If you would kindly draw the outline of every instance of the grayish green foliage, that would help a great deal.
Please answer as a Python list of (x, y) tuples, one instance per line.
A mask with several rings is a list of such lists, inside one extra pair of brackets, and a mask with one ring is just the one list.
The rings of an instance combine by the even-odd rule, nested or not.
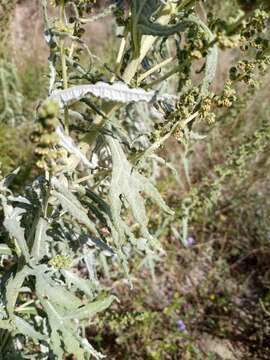
[[(35, 189), (32, 190), (32, 197), (15, 197), (2, 194), (2, 204), (4, 208), (6, 217), (4, 223), (11, 236), (15, 240), (14, 251), (3, 244), (0, 248), (2, 253), (20, 257), (20, 265), (16, 273), (10, 273), (9, 277), (1, 286), (6, 289), (1, 292), (0, 301), (5, 304), (6, 312), (1, 313), (0, 328), (9, 329), (14, 335), (23, 334), (37, 342), (47, 342), (54, 355), (58, 358), (62, 358), (65, 352), (74, 354), (79, 359), (89, 358), (90, 355), (100, 360), (103, 356), (92, 347), (87, 340), (81, 337), (81, 326), (79, 320), (85, 320), (110, 306), (116, 297), (111, 296), (97, 299), (99, 291), (97, 289), (96, 284), (89, 280), (81, 278), (70, 270), (58, 269), (48, 264), (48, 258), (53, 258), (54, 248), (57, 244), (57, 233), (52, 227), (54, 220), (42, 217), (42, 204), (39, 202), (39, 218), (35, 229), (33, 245), (29, 244), (31, 229), (22, 225), (26, 209), (31, 212), (35, 203), (34, 198), (38, 195), (41, 202), (43, 198), (41, 194), (45, 191), (41, 183), (36, 183)], [(95, 228), (88, 218), (83, 208), (76, 198), (54, 179), (55, 188), (51, 188), (48, 202), (55, 201), (77, 221), (96, 233)], [(46, 333), (31, 315), (30, 306), (27, 320), (17, 315), (20, 308), (20, 293), (33, 290), (25, 287), (29, 282), (30, 278), (39, 302), (47, 314), (47, 329)], [(8, 191), (4, 187), (2, 181), (2, 192)], [(79, 291), (85, 297), (77, 297)], [(23, 312), (27, 313), (27, 305)], [(16, 206), (11, 206), (15, 200)], [(32, 216), (36, 217), (35, 210)], [(45, 258), (45, 263), (40, 263)], [(62, 273), (63, 279), (59, 280)], [(77, 253), (73, 253), (74, 258)], [(64, 222), (61, 226), (65, 227)]]
[[(162, 232), (149, 230), (148, 208), (160, 209), (165, 216), (171, 217), (175, 214), (165, 203), (154, 182), (151, 165), (167, 165), (177, 177), (175, 168), (155, 153), (179, 127), (185, 128), (188, 123), (196, 118), (198, 113), (193, 114), (187, 119), (174, 119), (166, 118), (165, 131), (155, 138), (153, 119), (148, 119), (147, 135), (141, 133), (142, 117), (150, 118), (148, 111), (154, 104), (177, 112), (176, 102), (181, 95), (160, 94), (153, 88), (148, 91), (135, 85), (137, 80), (125, 82), (96, 79), (92, 55), (81, 39), (71, 33), (65, 18), (60, 16), (63, 25), (60, 32), (56, 27), (56, 22), (48, 19), (47, 2), (43, 0), (46, 27), (45, 38), (50, 48), (49, 68), (50, 72), (49, 95), (41, 106), (40, 123), (44, 127), (45, 137), (42, 150), (49, 144), (48, 153), (55, 161), (51, 168), (46, 168), (45, 176), (38, 177), (27, 189), (24, 196), (14, 196), (10, 188), (16, 172), (2, 180), (0, 184), (2, 206), (4, 214), (4, 240), (0, 245), (0, 256), (11, 258), (14, 264), (0, 280), (0, 327), (10, 332), (16, 340), (16, 335), (24, 335), (27, 344), (33, 341), (37, 349), (37, 356), (53, 359), (62, 359), (68, 354), (72, 354), (79, 360), (93, 358), (100, 359), (104, 356), (95, 350), (84, 335), (90, 319), (113, 304), (115, 296), (102, 294), (104, 289), (97, 273), (110, 277), (111, 263), (125, 273), (131, 284), (129, 262), (133, 258), (140, 256), (140, 266), (149, 266), (154, 279), (155, 274), (155, 262), (163, 252), (158, 236)], [(135, 63), (140, 52), (142, 35), (151, 35), (157, 40), (186, 30), (194, 22), (206, 32), (211, 43), (213, 36), (205, 24), (196, 17), (172, 13), (163, 1), (133, 0), (131, 8), (131, 16), (126, 23), (127, 40), (131, 39), (133, 51), (130, 63), (136, 68), (129, 73), (135, 73), (140, 70), (140, 63)], [(205, 76), (201, 88), (204, 96), (215, 75), (217, 59), (217, 47), (210, 48), (206, 59)], [(90, 69), (84, 68), (73, 55), (73, 49), (67, 54), (67, 39), (81, 46), (90, 58)], [(144, 102), (146, 114), (142, 115), (131, 108), (136, 103)], [(159, 17), (164, 15), (165, 8), (169, 24), (165, 26), (159, 23)], [(125, 77), (117, 63), (113, 78)], [(91, 157), (79, 147), (90, 138), (88, 147)], [(87, 111), (70, 109), (71, 105), (78, 105)], [(183, 224), (183, 238), (187, 239), (187, 226)], [(136, 141), (136, 137), (145, 136), (147, 141)], [(57, 103), (61, 111), (56, 111), (53, 102)], [(78, 3), (73, 6), (78, 17)], [(134, 125), (127, 127), (127, 117)], [(180, 19), (179, 23), (171, 24), (174, 19)], [(165, 111), (160, 116), (165, 123)], [(64, 147), (69, 154), (60, 151)], [(77, 25), (82, 20), (76, 17)], [(153, 40), (153, 50), (157, 51)]]
[(122, 205), (126, 203), (127, 207), (129, 207), (136, 221), (140, 226), (141, 236), (148, 240), (151, 246), (159, 248), (159, 244), (150, 234), (147, 228), (147, 218), (146, 211), (142, 194), (143, 193), (150, 197), (151, 200), (169, 214), (173, 213), (164, 202), (156, 188), (153, 185), (147, 178), (142, 175), (129, 163), (119, 142), (111, 137), (107, 137), (107, 141), (109, 145), (112, 156), (112, 164), (113, 168), (112, 173), (112, 177), (110, 189), (110, 199), (113, 223), (117, 233), (117, 245), (121, 247), (125, 244), (126, 235), (133, 237), (123, 222), (121, 215)]

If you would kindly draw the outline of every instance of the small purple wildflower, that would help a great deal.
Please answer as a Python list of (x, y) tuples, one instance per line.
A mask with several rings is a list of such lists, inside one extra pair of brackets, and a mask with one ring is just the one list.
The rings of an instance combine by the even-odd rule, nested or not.
[(187, 241), (187, 245), (191, 247), (192, 246), (195, 244), (195, 239), (194, 238), (190, 236), (191, 237), (188, 237)]
[(186, 327), (183, 321), (184, 320), (179, 319), (181, 320), (177, 320), (177, 324), (176, 322), (178, 330), (182, 332), (186, 332)]

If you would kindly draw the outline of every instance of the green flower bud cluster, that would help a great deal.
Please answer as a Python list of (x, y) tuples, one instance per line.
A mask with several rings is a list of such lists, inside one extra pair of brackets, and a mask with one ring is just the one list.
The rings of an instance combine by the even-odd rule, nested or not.
[(240, 48), (242, 51), (246, 51), (250, 49), (257, 50), (256, 58), (258, 59), (263, 58), (265, 54), (269, 49), (269, 40), (266, 35), (269, 25), (270, 17), (268, 13), (262, 10), (256, 10), (249, 20), (243, 24), (240, 34), (241, 36), (241, 41)]
[(209, 15), (208, 13), (209, 26), (214, 34), (215, 34), (215, 41), (222, 50), (229, 48), (229, 49), (237, 47), (239, 44), (240, 39), (240, 35), (237, 33), (230, 33), (230, 28), (236, 20), (230, 18), (226, 21), (219, 18), (214, 18), (214, 16), (211, 12)]
[(198, 87), (193, 87), (187, 91), (180, 99), (177, 103), (176, 106), (176, 110), (174, 114), (173, 112), (174, 119), (179, 120), (187, 118), (193, 113), (194, 108), (198, 102), (200, 92)]
[(246, 24), (242, 32), (242, 36), (243, 36), (247, 39), (257, 34), (257, 33), (261, 33), (265, 32), (267, 24), (269, 20), (269, 14), (265, 11), (260, 9), (256, 9), (250, 19)]
[(232, 67), (230, 70), (230, 78), (232, 81), (245, 82), (246, 84), (256, 88), (257, 87), (259, 86), (259, 82), (260, 81), (256, 80), (257, 70), (260, 70), (262, 76), (266, 71), (267, 69), (270, 64), (270, 58), (263, 58), (265, 59), (246, 60), (242, 60), (238, 62), (236, 66)]
[(36, 164), (39, 168), (54, 172), (58, 171), (60, 165), (59, 163), (59, 159), (67, 157), (67, 152), (64, 148), (59, 148), (58, 145), (59, 140), (57, 135), (54, 130), (59, 123), (57, 117), (59, 113), (59, 109), (58, 104), (51, 100), (43, 103), (39, 108), (37, 112), (38, 118), (34, 131), (31, 135), (31, 139), (34, 144), (36, 144), (35, 153), (38, 159)]
[(66, 24), (59, 20), (56, 20), (54, 23), (54, 30), (59, 33), (63, 33), (73, 35), (74, 31), (74, 24)]
[(229, 178), (236, 177), (239, 179), (244, 178), (249, 174), (249, 167), (250, 161), (259, 155), (262, 154), (269, 145), (270, 137), (270, 128), (269, 123), (265, 121), (259, 130), (258, 130), (252, 135), (246, 138), (245, 142), (241, 146), (236, 149), (229, 149), (226, 154), (227, 160), (222, 164), (216, 165), (213, 170), (215, 177), (212, 181), (207, 177), (203, 178), (200, 188), (193, 188), (191, 192), (183, 199), (180, 211), (182, 215), (188, 205), (190, 219), (196, 220), (200, 215), (206, 212), (211, 211), (220, 199), (225, 181), (228, 181)]
[(218, 107), (223, 107), (227, 108), (231, 107), (236, 100), (237, 100), (236, 91), (232, 86), (233, 85), (231, 81), (227, 81), (224, 86), (222, 93), (220, 96), (215, 96), (214, 99), (217, 106)]
[(49, 265), (50, 265), (56, 268), (61, 269), (69, 269), (71, 267), (72, 261), (71, 257), (67, 256), (59, 255), (57, 255), (49, 261)]
[(206, 49), (209, 42), (206, 32), (200, 27), (195, 24), (193, 25), (195, 26), (190, 27), (187, 33), (185, 48), (185, 49), (191, 58), (192, 59), (199, 59), (203, 58), (206, 54)]
[[(199, 88), (194, 86), (188, 90), (181, 97), (176, 104), (174, 111), (168, 113), (166, 117), (166, 122), (162, 124), (162, 128), (161, 132), (162, 136), (171, 131), (171, 130), (176, 123), (180, 123), (182, 120), (186, 119), (193, 114), (195, 108), (199, 102), (200, 91)], [(183, 134), (183, 128), (179, 125), (175, 130), (173, 134), (177, 140), (181, 141)]]
[(182, 99), (177, 103), (176, 112), (173, 113), (174, 119), (178, 121), (182, 119), (188, 118), (193, 112), (194, 108), (198, 106), (198, 111), (200, 115), (200, 118), (204, 120), (210, 125), (214, 123), (216, 118), (214, 111), (215, 108), (219, 108), (223, 107), (227, 108), (231, 107), (236, 99), (236, 92), (232, 85), (232, 81), (227, 81), (224, 86), (222, 93), (220, 95), (216, 95), (212, 93), (209, 93), (201, 98), (199, 102), (199, 89), (195, 87), (186, 93), (188, 94), (180, 98)]
[(50, 119), (52, 119), (58, 116), (59, 114), (59, 107), (58, 103), (52, 100), (48, 100), (50, 101), (45, 101), (38, 109), (38, 115), (41, 120)]
[(240, 43), (241, 37), (239, 34), (235, 34), (230, 36), (227, 35), (223, 32), (217, 34), (217, 41), (219, 46), (222, 50), (229, 49), (237, 48), (238, 47)]
[(214, 103), (214, 99), (213, 94), (210, 94), (210, 95), (203, 97), (199, 111), (200, 115), (200, 117), (206, 121), (209, 125), (213, 124), (215, 121), (215, 115), (212, 111), (212, 107)]

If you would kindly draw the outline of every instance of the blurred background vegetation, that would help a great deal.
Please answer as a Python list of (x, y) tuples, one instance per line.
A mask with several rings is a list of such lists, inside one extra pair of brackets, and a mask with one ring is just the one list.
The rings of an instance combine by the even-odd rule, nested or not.
[[(146, 269), (139, 269), (135, 259), (133, 265), (134, 287), (133, 291), (113, 273), (104, 282), (112, 285), (121, 302), (96, 319), (88, 334), (96, 348), (108, 354), (110, 359), (150, 359), (154, 360), (175, 359), (270, 359), (270, 269), (269, 265), (270, 245), (270, 160), (270, 132), (269, 127), (270, 105), (270, 72), (258, 77), (258, 86), (247, 91), (239, 86), (238, 99), (230, 109), (222, 113), (217, 112), (217, 121), (206, 140), (186, 150), (173, 139), (161, 150), (173, 163), (180, 174), (177, 181), (169, 169), (160, 174), (160, 190), (177, 211), (178, 218), (158, 233), (168, 254), (157, 266), (154, 282)], [(42, 37), (43, 22), (39, 1), (31, 0), (2, 0), (0, 11), (1, 25), (0, 47), (0, 163), (2, 176), (20, 165), (21, 171), (16, 183), (18, 190), (30, 182), (39, 172), (35, 167), (34, 146), (30, 139), (33, 129), (36, 109), (47, 92), (47, 50)], [(109, 62), (113, 40), (111, 35), (112, 19), (96, 22), (94, 31), (90, 24), (84, 37), (96, 52), (106, 54)], [(212, 0), (203, 5), (225, 20), (241, 8), (250, 13), (263, 2), (244, 0)], [(228, 70), (240, 56), (240, 49), (220, 51), (219, 76), (213, 87), (220, 89), (228, 77)], [(180, 241), (186, 202), (192, 199), (194, 206), (189, 210), (188, 247), (184, 247)], [(152, 220), (153, 224), (161, 222), (153, 209)], [(225, 176), (217, 177), (218, 170)]]

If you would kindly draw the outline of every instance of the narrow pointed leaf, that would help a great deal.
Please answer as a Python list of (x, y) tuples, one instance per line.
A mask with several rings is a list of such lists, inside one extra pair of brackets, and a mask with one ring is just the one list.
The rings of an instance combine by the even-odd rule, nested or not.
[(61, 270), (62, 275), (63, 274), (67, 281), (73, 284), (80, 290), (85, 293), (88, 297), (92, 298), (93, 296), (93, 292), (94, 288), (93, 283), (92, 283), (88, 280), (81, 278), (72, 272), (67, 270)]
[(44, 340), (48, 337), (35, 330), (33, 326), (23, 319), (21, 317), (15, 316), (15, 319), (16, 331), (18, 334), (22, 334), (30, 337), (37, 340)]
[(90, 303), (65, 316), (65, 319), (70, 319), (75, 318), (81, 320), (94, 317), (97, 313), (105, 310), (109, 307), (111, 306), (112, 302), (116, 300), (116, 296), (109, 296), (104, 299), (95, 301), (95, 302)]
[(49, 238), (46, 232), (48, 231), (49, 225), (47, 221), (43, 218), (40, 218), (37, 224), (35, 235), (34, 243), (32, 248), (31, 255), (34, 259), (37, 262), (45, 256), (47, 252), (46, 248)]

